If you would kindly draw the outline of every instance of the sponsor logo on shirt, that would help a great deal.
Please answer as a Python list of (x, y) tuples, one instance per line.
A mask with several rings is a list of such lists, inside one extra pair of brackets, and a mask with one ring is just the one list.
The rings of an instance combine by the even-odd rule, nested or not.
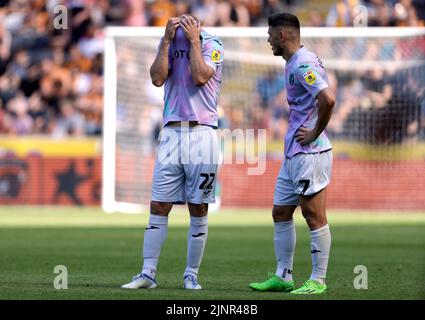
[(190, 60), (190, 51), (182, 50), (174, 50), (173, 57), (173, 59), (177, 59), (182, 58), (180, 59), (186, 58)]
[(212, 52), (211, 57), (214, 63), (215, 62), (219, 62), (221, 55), (219, 51), (214, 49)]
[(308, 84), (311, 85), (315, 83), (316, 81), (316, 76), (312, 70), (308, 70), (307, 72), (303, 74), (303, 77)]

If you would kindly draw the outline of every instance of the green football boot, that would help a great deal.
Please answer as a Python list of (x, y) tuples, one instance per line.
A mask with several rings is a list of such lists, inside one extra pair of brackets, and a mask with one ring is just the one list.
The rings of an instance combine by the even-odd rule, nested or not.
[(307, 280), (301, 287), (297, 289), (290, 292), (292, 294), (321, 294), (327, 291), (327, 286), (318, 282), (314, 280)]
[(257, 283), (253, 283), (249, 284), (249, 287), (255, 291), (268, 292), (266, 291), (283, 292), (288, 292), (292, 291), (295, 287), (295, 285), (294, 281), (284, 281), (279, 277), (273, 273), (269, 273), (270, 278), (267, 280), (263, 282)]

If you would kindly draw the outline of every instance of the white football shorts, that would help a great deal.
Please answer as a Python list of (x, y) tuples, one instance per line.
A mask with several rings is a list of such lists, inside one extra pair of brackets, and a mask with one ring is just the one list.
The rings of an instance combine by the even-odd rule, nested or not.
[(152, 187), (152, 201), (165, 202), (169, 202), (177, 204), (183, 204), (187, 202), (195, 204), (208, 203), (215, 203), (215, 189), (217, 178), (217, 171), (219, 155), (218, 139), (216, 130), (207, 126), (200, 125), (193, 127), (166, 127), (161, 131), (157, 156), (154, 167)]
[(300, 195), (310, 196), (316, 194), (327, 186), (330, 181), (332, 169), (332, 149), (324, 152), (310, 154), (300, 153), (289, 159), (286, 158), (283, 162), (275, 185), (274, 198), (274, 205), (299, 205), (299, 199)]

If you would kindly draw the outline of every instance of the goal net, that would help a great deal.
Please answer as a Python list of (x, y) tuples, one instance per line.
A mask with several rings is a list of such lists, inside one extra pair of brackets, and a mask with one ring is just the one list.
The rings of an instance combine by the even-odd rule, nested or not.
[[(331, 88), (337, 93), (337, 100), (328, 130), (334, 149), (335, 159), (355, 159), (376, 162), (371, 170), (397, 170), (397, 175), (404, 175), (404, 170), (413, 170), (405, 166), (393, 166), (400, 161), (418, 160), (425, 159), (425, 28), (302, 28), (302, 44), (319, 56), (326, 68)], [(151, 84), (149, 73), (163, 28), (141, 28), (111, 27), (106, 29), (105, 53), (103, 175), (102, 207), (105, 211), (140, 212), (150, 201), (153, 163), (156, 155), (157, 137), (162, 125), (163, 88), (156, 88)], [(267, 145), (267, 161), (283, 160), (283, 139), (288, 123), (289, 108), (285, 96), (284, 61), (281, 57), (274, 57), (267, 41), (267, 28), (205, 28), (206, 31), (220, 37), (224, 45), (224, 60), (222, 89), (219, 101), (220, 125), (230, 129), (266, 129)], [(243, 190), (245, 199), (258, 199), (261, 206), (261, 190), (254, 184)], [(338, 188), (346, 188), (350, 172), (348, 167), (335, 177)], [(272, 204), (270, 200), (276, 171), (265, 180), (267, 195), (263, 203)], [(226, 170), (222, 172), (224, 183), (240, 178), (239, 171)], [(225, 205), (239, 206), (238, 198), (230, 196), (234, 190), (228, 191)], [(369, 185), (370, 190), (377, 192), (378, 185)], [(223, 152), (233, 152), (239, 149), (231, 147)], [(425, 197), (421, 190), (423, 204), (425, 210)], [(380, 179), (385, 180), (386, 171)]]

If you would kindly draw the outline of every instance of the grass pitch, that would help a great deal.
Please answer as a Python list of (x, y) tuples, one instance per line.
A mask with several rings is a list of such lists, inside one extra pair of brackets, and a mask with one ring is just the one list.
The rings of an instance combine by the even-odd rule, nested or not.
[[(267, 279), (267, 272), (275, 272), (275, 262), (273, 244), (273, 226), (269, 210), (224, 210), (219, 213), (210, 215), (209, 237), (198, 280), (204, 289), (197, 292), (182, 290), (182, 276), (185, 266), (188, 214), (184, 209), (174, 209), (170, 216), (170, 229), (160, 257), (157, 279), (159, 288), (152, 290), (120, 290), (120, 285), (129, 281), (140, 270), (144, 228), (147, 223), (148, 215), (103, 214), (98, 208), (66, 208), (0, 207), (0, 299), (151, 299), (155, 300), (178, 299), (294, 300), (311, 299), (331, 300), (336, 299), (425, 299), (425, 213), (396, 212), (392, 213), (349, 211), (329, 211), (328, 215), (332, 236), (332, 243), (327, 282), (329, 290), (324, 296), (295, 296), (285, 293), (264, 293), (252, 292), (248, 287), (248, 283)], [(297, 212), (295, 216), (297, 230), (297, 241), (294, 268), (294, 278), (298, 287), (311, 273), (310, 236), (301, 214)], [(53, 281), (56, 276), (53, 272), (55, 265), (65, 265), (68, 270), (68, 290), (54, 290)], [(368, 271), (368, 290), (356, 290), (352, 284), (357, 275), (353, 271), (356, 265), (365, 265)]]

